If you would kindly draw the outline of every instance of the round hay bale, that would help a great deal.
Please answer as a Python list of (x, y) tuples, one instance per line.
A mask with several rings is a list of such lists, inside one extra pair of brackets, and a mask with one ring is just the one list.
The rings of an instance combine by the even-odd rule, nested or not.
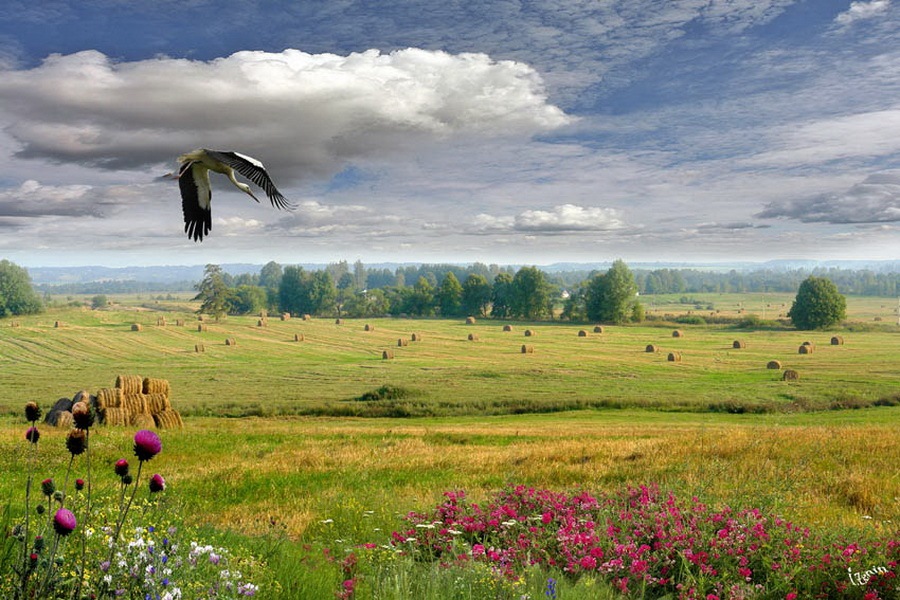
[(299, 342), (304, 341), (304, 335), (299, 333), (298, 333), (294, 335), (294, 340), (295, 342)]
[(374, 331), (375, 329), (375, 325), (365, 324), (364, 329), (365, 332)]
[(208, 331), (208, 325), (201, 323), (202, 324), (198, 324), (197, 329), (198, 332), (204, 332)]
[(168, 429), (183, 428), (183, 420), (179, 412), (175, 410), (166, 410), (152, 416), (157, 428), (162, 429)]
[(842, 345), (844, 344), (844, 340), (842, 336), (833, 336), (831, 339), (831, 345)]
[(96, 402), (96, 398), (90, 394), (87, 390), (80, 390), (74, 395), (72, 399), (73, 405), (78, 402), (85, 402), (93, 406)]
[(259, 319), (257, 325), (259, 327), (266, 327), (267, 325), (267, 320), (265, 319)]
[(146, 396), (142, 393), (128, 394), (127, 393), (123, 395), (122, 408), (126, 410), (131, 414), (145, 413), (149, 413)]
[(746, 342), (745, 342), (741, 340), (735, 340), (733, 343), (732, 347), (735, 349), (742, 349), (746, 348)]
[(782, 364), (780, 361), (776, 360), (772, 360), (767, 363), (767, 369), (776, 369), (780, 370), (782, 368)]
[(782, 380), (785, 381), (799, 381), (799, 373), (795, 370), (790, 369), (786, 369), (783, 373)]
[(146, 403), (149, 413), (156, 414), (171, 409), (171, 403), (167, 394), (157, 393), (146, 394)]
[(479, 336), (477, 334), (471, 333), (469, 334), (468, 335), (468, 340), (471, 341), (477, 341), (479, 340)]
[(816, 345), (812, 342), (807, 340), (802, 343), (802, 345), (807, 346), (814, 346)]
[(877, 316), (872, 319), (876, 322), (880, 322), (884, 319), (881, 318), (883, 317)]
[(525, 337), (532, 337), (536, 335), (536, 332), (532, 330), (529, 329), (524, 332)]
[(236, 339), (234, 338), (226, 338), (225, 341), (225, 345), (228, 346), (236, 346)]
[(130, 426), (139, 429), (149, 429), (157, 427), (154, 417), (148, 413), (140, 413), (136, 414), (132, 414), (129, 423)]
[(167, 324), (165, 317), (159, 317), (157, 320), (157, 326), (166, 326)]
[(307, 314), (305, 314), (302, 316), (302, 320), (305, 321), (310, 321), (311, 319), (311, 315)]
[(422, 339), (422, 334), (418, 333), (413, 333), (411, 336), (411, 341), (416, 342), (421, 342), (423, 338)]
[(681, 352), (670, 352), (667, 357), (668, 362), (681, 362), (682, 360), (682, 356)]
[(118, 375), (115, 383), (115, 387), (121, 389), (124, 394), (137, 394), (142, 393), (143, 385), (143, 378), (139, 375)]
[(57, 321), (54, 322), (54, 328), (58, 328), (62, 327), (62, 322), (57, 320)]
[(529, 344), (523, 344), (521, 347), (521, 353), (526, 354), (533, 354), (534, 352), (534, 346)]
[(282, 313), (281, 318), (282, 321), (287, 321), (291, 319), (291, 314), (288, 312), (284, 312), (286, 313)]
[(126, 426), (129, 422), (130, 418), (130, 414), (125, 408), (108, 408), (101, 413), (102, 421), (105, 425), (112, 426)]
[(99, 410), (104, 410), (108, 408), (121, 408), (123, 393), (122, 389), (118, 388), (102, 388), (97, 391), (96, 398), (96, 405)]
[(579, 336), (577, 337), (586, 337), (588, 336), (588, 332), (585, 330), (579, 330), (577, 335)]
[(204, 315), (200, 314), (202, 315), (198, 315), (198, 319), (197, 320), (202, 322), (202, 321), (206, 320), (205, 319)]
[(399, 338), (397, 344), (398, 347), (404, 347), (408, 346), (409, 342), (407, 339), (403, 338)]
[(58, 419), (59, 413), (66, 412), (70, 413), (74, 402), (68, 398), (59, 398), (50, 410), (45, 416), (44, 421), (47, 425), (55, 426)]
[(804, 344), (799, 347), (798, 352), (800, 354), (812, 354), (814, 351), (814, 346)]
[(267, 310), (263, 309), (259, 312), (259, 317), (264, 319), (267, 318), (268, 314), (267, 315)]
[(342, 325), (344, 324), (344, 320), (342, 318), (338, 318), (335, 320), (335, 324), (338, 325)]
[(672, 333), (672, 337), (679, 338), (684, 337), (684, 335), (683, 331), (679, 330), (674, 330)]
[(596, 333), (603, 333), (603, 327), (599, 325), (598, 325), (594, 327), (593, 332)]
[(141, 331), (143, 330), (143, 326), (138, 323), (136, 323), (131, 325), (131, 331)]
[(56, 414), (56, 420), (55, 427), (62, 429), (71, 429), (74, 425), (74, 421), (72, 413), (69, 411), (58, 411)]
[(465, 323), (468, 325), (474, 325), (476, 322), (475, 318), (471, 316), (468, 316), (466, 319)]
[(511, 332), (513, 331), (513, 327), (511, 325), (507, 324), (503, 326), (503, 332)]
[(394, 357), (394, 352), (391, 350), (384, 350), (382, 354), (382, 359), (385, 360), (393, 359)]
[(659, 352), (659, 348), (657, 345), (649, 344), (645, 347), (645, 352), (650, 353), (654, 353)]
[(20, 323), (18, 321), (14, 321), (10, 323), (10, 326), (14, 328), (20, 327)]
[(178, 326), (181, 327), (185, 326), (185, 320), (183, 319), (176, 319), (175, 323), (177, 327)]
[(201, 353), (205, 352), (205, 348), (203, 344), (195, 344), (194, 351), (195, 349), (195, 353)]
[(169, 381), (165, 379), (163, 379), (144, 377), (142, 384), (142, 393), (147, 394), (160, 394), (169, 395), (171, 392), (171, 387)]

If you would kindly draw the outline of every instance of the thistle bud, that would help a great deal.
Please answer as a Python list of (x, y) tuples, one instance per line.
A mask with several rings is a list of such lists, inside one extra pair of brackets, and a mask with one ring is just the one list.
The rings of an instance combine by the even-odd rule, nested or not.
[(55, 485), (52, 479), (49, 478), (42, 481), (41, 484), (42, 493), (46, 496), (51, 496), (55, 490)]
[(64, 499), (64, 492), (61, 490), (56, 490), (53, 494), (53, 500), (57, 502), (62, 503)]
[(87, 430), (94, 424), (94, 416), (88, 403), (82, 401), (74, 404), (72, 408), (72, 414), (75, 427), (82, 430)]
[(75, 480), (75, 489), (79, 491), (83, 490), (85, 483), (83, 479), (79, 478)]
[(40, 553), (44, 546), (44, 538), (41, 536), (36, 536), (34, 539), (34, 544), (33, 548), (35, 553)]
[(38, 504), (35, 508), (37, 514), (41, 515), (45, 512), (45, 508), (43, 504)]
[(87, 442), (85, 432), (80, 429), (73, 429), (69, 434), (66, 440), (66, 447), (73, 456), (81, 455), (86, 450)]
[(40, 431), (34, 425), (26, 431), (25, 438), (27, 440), (33, 444), (37, 444), (39, 440), (40, 436)]
[(115, 464), (114, 469), (115, 473), (120, 477), (126, 476), (129, 472), (129, 465), (126, 459), (119, 459)]
[(149, 481), (149, 489), (151, 493), (155, 493), (163, 491), (165, 488), (165, 480), (161, 475), (157, 473), (152, 476)]
[(40, 419), (42, 412), (39, 406), (34, 402), (28, 402), (25, 408), (25, 412), (26, 420), (30, 422), (35, 422)]
[(125, 486), (129, 485), (133, 482), (133, 478), (130, 474), (126, 474), (126, 475), (122, 477), (122, 482)]

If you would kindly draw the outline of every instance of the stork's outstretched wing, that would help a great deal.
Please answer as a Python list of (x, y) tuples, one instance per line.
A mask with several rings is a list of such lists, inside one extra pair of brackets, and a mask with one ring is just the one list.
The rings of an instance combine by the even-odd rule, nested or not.
[(249, 156), (229, 151), (216, 151), (204, 149), (205, 153), (211, 158), (229, 166), (264, 190), (272, 205), (280, 209), (291, 210), (296, 207), (279, 192), (261, 162)]
[(211, 192), (208, 169), (199, 162), (185, 162), (180, 168), (178, 180), (181, 193), (185, 226), (184, 231), (195, 241), (202, 241), (204, 235), (208, 234), (212, 227), (210, 206)]

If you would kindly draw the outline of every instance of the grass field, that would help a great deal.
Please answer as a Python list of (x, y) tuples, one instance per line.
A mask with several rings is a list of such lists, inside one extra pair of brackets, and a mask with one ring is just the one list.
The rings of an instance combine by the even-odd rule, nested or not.
[[(862, 318), (835, 332), (801, 332), (780, 328), (752, 331), (724, 326), (677, 326), (686, 336), (673, 339), (674, 325), (609, 327), (595, 334), (591, 325), (512, 323), (512, 332), (503, 332), (503, 322), (428, 320), (281, 320), (274, 316), (261, 328), (256, 317), (229, 318), (200, 332), (185, 302), (159, 303), (157, 311), (129, 305), (101, 311), (68, 308), (0, 323), (0, 370), (3, 374), (0, 429), (0, 459), (5, 464), (0, 494), (15, 499), (24, 476), (21, 454), (24, 403), (33, 399), (47, 409), (56, 398), (112, 385), (119, 373), (169, 379), (174, 407), (189, 415), (183, 430), (161, 431), (165, 450), (151, 465), (168, 478), (169, 491), (187, 522), (261, 540), (272, 540), (272, 518), (290, 540), (278, 555), (284, 563), (280, 578), (294, 576), (297, 561), (320, 549), (367, 541), (380, 543), (401, 524), (400, 515), (437, 505), (446, 490), (464, 489), (478, 502), (507, 485), (521, 484), (549, 489), (609, 492), (648, 483), (715, 506), (757, 507), (820, 530), (858, 536), (891, 534), (900, 522), (900, 406), (896, 406), (900, 332), (891, 322), (872, 323), (873, 300), (858, 302)], [(99, 427), (91, 437), (96, 464), (108, 469), (129, 445), (130, 429)], [(401, 387), (410, 398), (365, 402), (353, 399), (384, 384)], [(65, 453), (44, 449), (46, 475), (65, 470)], [(66, 432), (43, 428), (42, 448), (62, 448)], [(766, 369), (769, 359), (801, 373), (800, 382), (781, 382), (781, 371)], [(817, 344), (813, 355), (798, 355), (798, 346), (807, 339)], [(672, 298), (666, 312), (694, 310)], [(684, 353), (680, 364), (665, 360), (669, 350)], [(831, 346), (832, 334), (843, 335), (845, 345)], [(535, 345), (535, 354), (521, 354), (524, 343)], [(660, 345), (659, 353), (645, 353), (647, 343)], [(733, 340), (746, 340), (747, 348), (732, 349)], [(422, 340), (398, 346), (415, 332)], [(394, 350), (394, 360), (382, 360), (384, 349)], [(414, 417), (359, 418), (382, 414)]]

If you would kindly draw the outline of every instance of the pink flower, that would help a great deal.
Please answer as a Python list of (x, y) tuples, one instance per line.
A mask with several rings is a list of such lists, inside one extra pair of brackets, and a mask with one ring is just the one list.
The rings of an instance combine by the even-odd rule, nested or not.
[(156, 493), (165, 490), (166, 484), (164, 479), (161, 475), (157, 473), (152, 476), (149, 481), (149, 489), (151, 493)]
[(114, 470), (116, 474), (120, 477), (126, 476), (129, 472), (129, 465), (126, 459), (119, 459), (114, 466)]
[(54, 517), (54, 528), (58, 535), (65, 536), (71, 533), (75, 528), (77, 523), (74, 514), (70, 511), (64, 508), (60, 508), (56, 513)]
[(472, 555), (475, 556), (484, 555), (485, 553), (485, 549), (483, 545), (481, 544), (474, 544), (472, 547)]
[(796, 592), (791, 592), (786, 595), (785, 600), (796, 600), (798, 596)]
[(140, 461), (148, 461), (158, 454), (162, 448), (161, 441), (157, 434), (149, 430), (141, 430), (135, 433), (134, 440), (134, 452)]
[(591, 556), (584, 556), (579, 562), (581, 567), (586, 570), (592, 570), (596, 568), (597, 564), (596, 559)]

